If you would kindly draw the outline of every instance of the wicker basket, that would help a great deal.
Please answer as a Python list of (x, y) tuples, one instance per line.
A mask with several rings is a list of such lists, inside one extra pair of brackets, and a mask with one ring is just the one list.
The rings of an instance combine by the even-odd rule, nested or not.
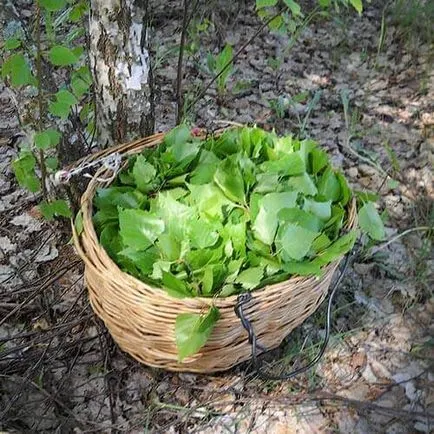
[[(251, 347), (245, 330), (234, 312), (237, 296), (222, 298), (190, 298), (180, 299), (169, 296), (164, 290), (152, 287), (121, 271), (99, 243), (92, 221), (92, 202), (96, 189), (105, 184), (93, 177), (82, 198), (83, 230), (79, 237), (73, 227), (75, 247), (85, 264), (85, 281), (89, 291), (90, 302), (95, 312), (103, 321), (120, 348), (139, 361), (147, 365), (174, 371), (209, 373), (226, 370), (251, 357)], [(326, 266), (322, 278), (308, 277), (296, 277), (283, 282), (265, 287), (252, 293), (252, 299), (244, 311), (252, 324), (260, 344), (268, 349), (276, 348), (290, 332), (314, 312), (324, 299), (339, 261)], [(174, 333), (176, 316), (183, 312), (202, 313), (212, 304), (219, 308), (220, 317), (206, 345), (196, 354), (179, 362)], [(110, 153), (117, 152), (123, 155), (138, 153), (146, 147), (157, 146), (165, 138), (163, 133), (104, 151), (91, 157), (99, 158)], [(349, 205), (347, 228), (353, 228), (356, 224), (355, 203)]]

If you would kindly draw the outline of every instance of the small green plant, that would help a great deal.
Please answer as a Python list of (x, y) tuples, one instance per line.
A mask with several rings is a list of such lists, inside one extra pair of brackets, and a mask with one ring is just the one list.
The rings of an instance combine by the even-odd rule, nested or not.
[(227, 90), (227, 83), (230, 76), (234, 71), (232, 60), (233, 56), (233, 50), (231, 45), (227, 44), (220, 53), (216, 55), (208, 54), (207, 59), (207, 69), (210, 74), (214, 76), (218, 76), (216, 82), (217, 88), (217, 92), (220, 97), (224, 96)]
[(269, 23), (270, 30), (274, 31), (285, 32), (294, 36), (312, 20), (315, 16), (319, 15), (324, 16), (328, 15), (328, 10), (333, 6), (338, 12), (341, 6), (347, 7), (352, 6), (360, 15), (363, 10), (362, 0), (318, 0), (316, 6), (310, 11), (303, 11), (299, 3), (293, 0), (256, 0), (256, 7), (259, 18), (268, 19), (275, 16)]
[[(24, 95), (31, 95), (26, 114), (21, 117), (23, 130), (27, 133), (17, 158), (12, 162), (12, 167), (19, 184), (33, 193), (42, 192), (42, 201), (39, 208), (45, 218), (51, 219), (57, 216), (71, 217), (71, 212), (65, 200), (53, 197), (48, 188), (50, 176), (58, 169), (58, 146), (64, 138), (65, 123), (71, 113), (75, 112), (87, 126), (90, 133), (93, 129), (93, 111), (87, 97), (91, 83), (90, 69), (85, 64), (82, 45), (79, 41), (84, 34), (84, 28), (80, 22), (87, 12), (87, 2), (83, 0), (68, 2), (64, 0), (37, 0), (34, 5), (35, 21), (34, 30), (28, 38), (17, 21), (9, 23), (5, 30), (5, 41), (2, 50), (4, 60), (1, 66), (1, 76), (8, 85)], [(60, 86), (56, 86), (57, 78), (61, 76), (65, 78)]]
[[(311, 140), (298, 140), (291, 137), (279, 137), (258, 128), (243, 128), (229, 130), (220, 136), (203, 140), (192, 136), (188, 128), (183, 124), (166, 135), (164, 143), (155, 149), (148, 149), (131, 159), (112, 186), (98, 190), (94, 202), (96, 212), (93, 219), (101, 244), (122, 270), (156, 287), (163, 287), (172, 297), (224, 297), (252, 290), (287, 279), (293, 275), (320, 276), (324, 266), (339, 258), (351, 249), (357, 236), (357, 229), (342, 232), (347, 218), (347, 206), (353, 195), (343, 174), (331, 167), (327, 154)], [(219, 317), (218, 309), (212, 307), (202, 315), (181, 313), (176, 322), (175, 333), (180, 359), (195, 353), (206, 341)], [(359, 227), (374, 240), (384, 239), (383, 223), (368, 195), (359, 195)]]
[(208, 35), (213, 28), (213, 24), (207, 17), (202, 20), (193, 19), (188, 27), (188, 41), (185, 47), (187, 53), (194, 58), (196, 57), (200, 49), (201, 43), (201, 37)]
[(298, 137), (305, 137), (306, 129), (310, 117), (313, 110), (317, 106), (321, 96), (321, 91), (317, 90), (313, 95), (311, 99), (309, 99), (309, 92), (302, 92), (290, 98), (281, 96), (279, 98), (269, 101), (270, 107), (278, 118), (282, 119), (288, 116), (289, 110), (292, 106), (294, 108), (298, 104), (303, 103), (307, 103), (305, 112), (303, 117), (297, 110), (294, 110), (294, 116), (296, 120), (296, 126), (298, 129)]

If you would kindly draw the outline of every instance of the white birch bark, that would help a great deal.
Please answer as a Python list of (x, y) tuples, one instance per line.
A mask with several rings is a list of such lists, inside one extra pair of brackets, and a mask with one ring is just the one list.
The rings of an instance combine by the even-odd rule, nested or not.
[(151, 73), (149, 53), (146, 47), (146, 31), (145, 20), (147, 0), (91, 0), (90, 27), (90, 61), (95, 85), (97, 140), (100, 145), (104, 147), (132, 140), (152, 133), (154, 125), (153, 116), (152, 94), (150, 86)]

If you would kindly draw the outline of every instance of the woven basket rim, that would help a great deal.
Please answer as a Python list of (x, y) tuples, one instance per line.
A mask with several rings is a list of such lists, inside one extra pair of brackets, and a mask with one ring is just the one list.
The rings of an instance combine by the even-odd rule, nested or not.
[[(136, 287), (149, 291), (168, 300), (182, 300), (185, 302), (189, 301), (195, 305), (220, 306), (233, 306), (237, 301), (239, 294), (224, 297), (220, 297), (216, 295), (212, 297), (202, 297), (204, 296), (176, 298), (170, 295), (163, 288), (146, 283), (122, 270), (112, 259), (100, 243), (94, 227), (92, 219), (93, 209), (93, 199), (98, 187), (108, 187), (112, 182), (106, 183), (96, 180), (107, 171), (101, 168), (95, 174), (91, 180), (82, 196), (81, 205), (83, 224), (83, 229), (80, 235), (77, 232), (74, 222), (71, 220), (72, 231), (74, 244), (79, 255), (86, 265), (96, 266), (88, 256), (82, 244), (80, 238), (85, 237), (94, 244), (97, 248), (98, 253), (104, 257), (104, 262), (110, 263), (112, 270), (126, 277), (134, 283)], [(130, 156), (141, 152), (143, 149), (157, 146), (161, 144), (164, 138), (166, 133), (158, 133), (148, 137), (114, 147), (109, 150), (105, 150), (95, 154), (95, 158), (107, 155), (114, 152), (118, 152), (123, 155)], [(311, 282), (314, 284), (322, 280), (328, 270), (335, 267), (342, 259), (344, 254), (337, 259), (321, 268), (323, 272), (320, 276), (293, 276), (289, 278), (273, 284), (266, 285), (260, 288), (244, 292), (249, 292), (254, 296), (263, 293), (279, 289), (284, 282), (290, 282), (293, 284), (303, 284)], [(351, 201), (345, 207), (347, 211), (346, 215), (347, 221), (344, 227), (348, 229), (354, 228), (356, 221), (356, 202), (354, 196)], [(229, 128), (225, 128), (217, 132), (220, 133)]]

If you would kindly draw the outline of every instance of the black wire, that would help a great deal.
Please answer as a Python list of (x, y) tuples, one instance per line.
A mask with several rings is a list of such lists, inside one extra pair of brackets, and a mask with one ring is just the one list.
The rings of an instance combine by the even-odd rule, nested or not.
[(287, 380), (307, 371), (317, 364), (324, 354), (327, 347), (330, 336), (331, 324), (331, 310), (334, 297), (341, 282), (348, 266), (351, 254), (349, 253), (346, 257), (339, 276), (334, 284), (330, 293), (327, 310), (325, 336), (321, 347), (315, 358), (306, 365), (287, 373), (285, 373), (278, 375), (269, 374), (263, 370), (257, 356), (257, 350), (258, 348), (263, 350), (264, 348), (257, 343), (257, 338), (250, 322), (244, 315), (243, 306), (253, 298), (250, 293), (240, 294), (235, 309), (236, 314), (240, 319), (241, 323), (248, 333), (249, 337), (249, 341), (252, 347), (252, 358), (253, 366), (258, 376), (265, 380)]

